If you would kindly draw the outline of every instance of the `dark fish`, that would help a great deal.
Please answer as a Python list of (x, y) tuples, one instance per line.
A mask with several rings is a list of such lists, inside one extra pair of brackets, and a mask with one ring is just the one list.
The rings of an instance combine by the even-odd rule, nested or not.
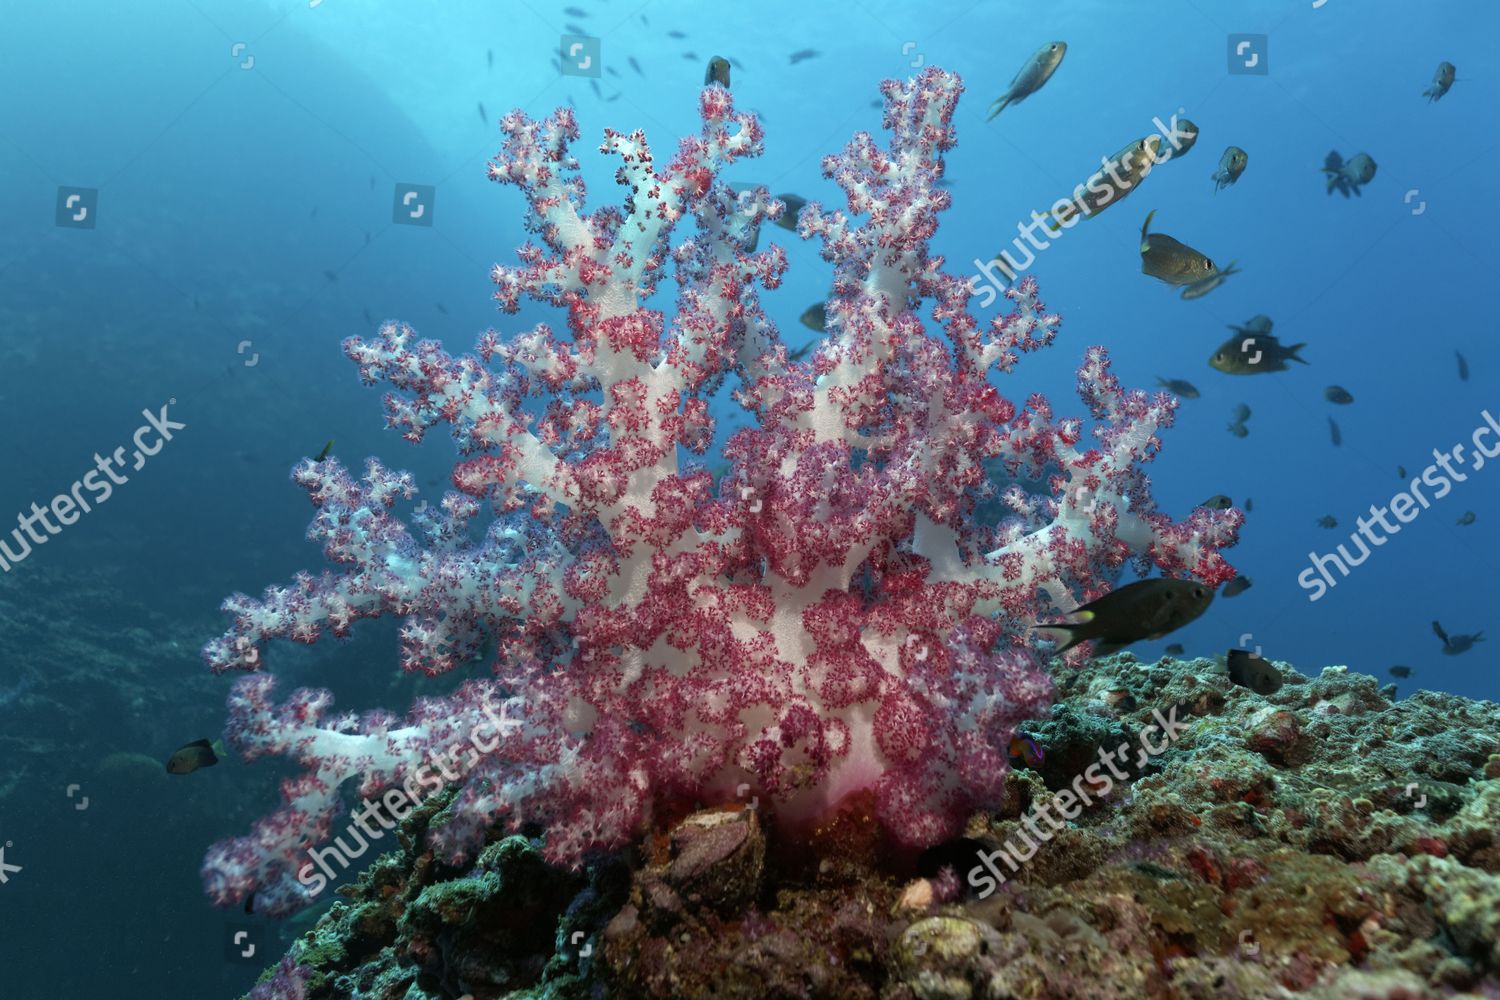
[(1236, 336), (1223, 343), (1209, 359), (1210, 366), (1223, 373), (1234, 375), (1249, 375), (1287, 370), (1287, 360), (1308, 364), (1297, 353), (1306, 343), (1284, 346), (1273, 336), (1267, 334), (1247, 337)]
[[(611, 103), (619, 99), (623, 94), (622, 90), (621, 92), (617, 92), (606, 99), (606, 103)], [(753, 252), (754, 247), (750, 248)]]
[(1332, 445), (1336, 447), (1341, 446), (1342, 442), (1341, 432), (1339, 426), (1331, 416), (1328, 420)]
[(1472, 511), (1467, 511), (1457, 519), (1456, 524), (1460, 526), (1465, 526), (1473, 524), (1477, 519), (1476, 514)]
[(564, 27), (567, 32), (574, 35), (586, 35), (589, 33), (583, 28), (573, 24), (565, 24)]
[(1234, 684), (1245, 687), (1263, 696), (1273, 694), (1283, 686), (1283, 677), (1276, 667), (1252, 651), (1243, 649), (1228, 650), (1227, 657), (1228, 676)]
[(1253, 582), (1250, 577), (1241, 575), (1236, 577), (1228, 582), (1224, 587), (1222, 591), (1222, 596), (1226, 598), (1231, 598), (1240, 594), (1251, 588)]
[(1336, 385), (1328, 386), (1324, 391), (1325, 399), (1333, 403), (1343, 405), (1351, 404), (1355, 399), (1348, 391), (1341, 387)]
[(449, 313), (445, 306), (441, 303), (435, 303), (435, 307), (441, 314), (446, 315)]
[(1240, 273), (1236, 261), (1231, 261), (1228, 266), (1211, 277), (1190, 284), (1183, 288), (1180, 297), (1184, 300), (1193, 300), (1204, 296), (1224, 283), (1230, 275)]
[(731, 85), (731, 68), (728, 60), (720, 56), (716, 55), (711, 57), (706, 68), (704, 86), (717, 83), (728, 89)]
[(1225, 495), (1216, 495), (1206, 500), (1197, 506), (1215, 510), (1226, 510), (1233, 506), (1232, 499)]
[(1247, 514), (1253, 510), (1253, 502), (1251, 497), (1247, 497), (1243, 506), (1243, 509)]
[(1234, 418), (1236, 422), (1242, 423), (1250, 419), (1252, 413), (1250, 407), (1243, 402), (1235, 406), (1234, 413)]
[(826, 328), (826, 304), (818, 303), (807, 308), (799, 318), (802, 324), (818, 332), (824, 332)]
[(188, 774), (201, 768), (216, 765), (220, 759), (216, 756), (214, 746), (206, 739), (200, 739), (185, 745), (177, 750), (170, 756), (165, 765), (168, 774)]
[(795, 231), (796, 227), (798, 214), (807, 203), (806, 200), (794, 194), (786, 193), (775, 196), (776, 199), (784, 203), (786, 207), (774, 224), (790, 231)]
[(482, 102), (478, 102), (478, 110), (481, 120), (487, 124), (489, 123), (489, 118), (486, 110)]
[(1455, 355), (1458, 367), (1458, 373), (1460, 380), (1467, 381), (1469, 377), (1469, 369), (1467, 361), (1461, 352), (1455, 351)]
[(1412, 670), (1409, 666), (1403, 665), (1394, 665), (1389, 668), (1388, 672), (1393, 676), (1400, 678), (1407, 678), (1411, 676)]
[(678, 30), (670, 30), (665, 34), (670, 38), (680, 40), (684, 39), (689, 36)]
[(1158, 162), (1159, 151), (1166, 146), (1160, 135), (1154, 135), (1132, 142), (1107, 159), (1085, 182), (1076, 186), (1069, 199), (1059, 208), (1044, 214), (1040, 217), (1050, 232), (1057, 233), (1076, 217), (1090, 218), (1130, 194)]
[(1009, 756), (1013, 759), (1021, 761), (1024, 765), (1034, 770), (1039, 768), (1044, 761), (1045, 755), (1042, 748), (1033, 737), (1023, 732), (1018, 731), (1011, 740), (1009, 747)]
[(1209, 279), (1218, 273), (1213, 261), (1206, 256), (1166, 234), (1148, 232), (1155, 212), (1154, 208), (1147, 216), (1142, 226), (1140, 249), (1143, 273), (1172, 285), (1182, 286)]
[(1179, 379), (1167, 379), (1157, 376), (1157, 384), (1182, 398), (1195, 399), (1200, 397), (1200, 391), (1188, 381)]
[(788, 361), (798, 361), (807, 356), (816, 345), (817, 341), (812, 341), (797, 348), (788, 354)]
[(616, 78), (621, 78), (621, 74), (615, 69), (613, 65), (609, 65), (604, 67), (605, 72)]
[(1225, 187), (1233, 185), (1239, 178), (1248, 164), (1248, 154), (1239, 147), (1231, 145), (1225, 150), (1220, 159), (1218, 168), (1210, 178), (1215, 181), (1215, 192)]
[(1091, 656), (1107, 655), (1141, 639), (1157, 639), (1186, 625), (1200, 616), (1213, 600), (1213, 590), (1206, 585), (1190, 580), (1155, 578), (1131, 582), (1069, 613), (1080, 618), (1077, 622), (1032, 626), (1044, 636), (1063, 643), (1052, 655), (1059, 655), (1085, 641), (1095, 641)]
[(1007, 91), (992, 103), (987, 121), (993, 120), (1006, 106), (1019, 103), (1042, 87), (1059, 67), (1067, 51), (1067, 44), (1059, 40), (1043, 45), (1024, 63), (1011, 82)]
[(1242, 335), (1252, 335), (1271, 334), (1273, 327), (1273, 321), (1267, 316), (1263, 314), (1258, 314), (1240, 326), (1228, 325), (1229, 329)]
[(1200, 134), (1200, 129), (1190, 119), (1173, 117), (1172, 133), (1162, 145), (1158, 162), (1164, 163), (1171, 159), (1184, 157), (1195, 144)]
[(494, 62), (494, 55), (492, 49), (487, 49), (487, 69), (492, 71)]
[(562, 9), (562, 13), (568, 16), (584, 18), (588, 16), (588, 12), (576, 6), (570, 6)]
[(1444, 645), (1443, 651), (1444, 655), (1457, 655), (1470, 649), (1477, 642), (1482, 641), (1482, 631), (1471, 634), (1448, 635), (1438, 621), (1432, 621), (1432, 628)]
[(789, 64), (794, 65), (802, 61), (818, 57), (820, 54), (817, 50), (809, 49), (803, 49), (793, 53), (789, 57)]
[(1398, 465), (1397, 471), (1398, 473), (1398, 478), (1405, 480), (1407, 477), (1407, 472), (1404, 466)]
[(362, 310), (362, 316), (368, 326), (375, 326), (373, 318), (367, 307)]
[(1374, 178), (1377, 168), (1375, 161), (1365, 153), (1359, 153), (1345, 163), (1337, 151), (1331, 151), (1325, 159), (1324, 172), (1329, 174), (1326, 193), (1331, 194), (1336, 188), (1346, 199), (1352, 194), (1357, 196), (1361, 194), (1360, 188)]
[(1244, 438), (1248, 436), (1249, 431), (1247, 425), (1242, 421), (1238, 421), (1227, 424), (1227, 428), (1229, 432), (1238, 438)]
[(314, 460), (315, 463), (321, 463), (328, 457), (335, 443), (333, 439), (327, 441)]
[(637, 60), (632, 55), (626, 59), (628, 64), (638, 75), (645, 76)]
[(1173, 643), (1165, 647), (1165, 653), (1172, 655), (1182, 655), (1185, 651), (1185, 647), (1179, 643)]
[(1424, 96), (1428, 96), (1431, 103), (1437, 101), (1447, 94), (1456, 78), (1456, 67), (1451, 63), (1444, 61), (1439, 64), (1434, 76), (1432, 85), (1423, 92)]
[(591, 78), (589, 81), (590, 86), (596, 97), (602, 97), (602, 90), (597, 79)]
[(1333, 529), (1337, 527), (1338, 523), (1336, 519), (1333, 515), (1325, 515), (1318, 519), (1316, 523), (1321, 527), (1328, 529)]

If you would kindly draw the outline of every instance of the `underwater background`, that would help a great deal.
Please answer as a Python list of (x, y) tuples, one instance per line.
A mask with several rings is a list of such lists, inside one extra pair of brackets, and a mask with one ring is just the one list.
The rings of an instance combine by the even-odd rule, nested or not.
[[(561, 315), (528, 301), (514, 317), (497, 314), (488, 269), (524, 242), (521, 194), (485, 179), (501, 114), (575, 105), (591, 206), (617, 202), (613, 161), (591, 154), (602, 129), (643, 130), (661, 155), (698, 126), (697, 96), (709, 56), (735, 57), (735, 101), (763, 116), (766, 154), (729, 168), (726, 179), (841, 204), (818, 164), (859, 129), (879, 130), (878, 81), (936, 64), (965, 79), (947, 171), (953, 202), (932, 245), (962, 275), (1097, 168), (1098, 159), (1183, 112), (1202, 129), (1192, 154), (1159, 166), (1127, 203), (1065, 232), (1031, 266), (1048, 307), (1064, 316), (1056, 348), (1030, 358), (1005, 394), (1045, 393), (1059, 414), (1084, 413), (1073, 386), (1085, 346), (1107, 344), (1125, 386), (1152, 388), (1159, 376), (1195, 384), (1149, 473), (1157, 502), (1174, 519), (1216, 493), (1254, 505), (1229, 560), (1255, 584), (1164, 641), (1133, 647), (1143, 660), (1180, 641), (1191, 656), (1253, 646), (1310, 674), (1336, 663), (1387, 681), (1393, 664), (1411, 668), (1398, 686), (1495, 700), (1500, 684), (1487, 643), (1448, 656), (1431, 623), (1465, 636), (1492, 629), (1500, 467), (1474, 471), (1315, 602), (1297, 581), (1310, 556), (1348, 543), (1357, 519), (1454, 446), (1500, 411), (1494, 291), (1500, 272), (1493, 53), (1500, 8), (1483, 2), (893, 2), (724, 4), (577, 0), (572, 12), (540, 2), (262, 3), (176, 0), (144, 8), (92, 2), (20, 5), (7, 15), (0, 62), (0, 409), (7, 417), (0, 515), (48, 502), (168, 404), (181, 428), (100, 505), (0, 575), (0, 838), (13, 871), (0, 887), (0, 996), (235, 997), (286, 947), (289, 931), (253, 915), (220, 913), (205, 900), (197, 870), (207, 843), (243, 829), (274, 802), (276, 765), (224, 765), (184, 778), (162, 774), (159, 762), (185, 742), (221, 732), (228, 678), (209, 675), (197, 650), (224, 627), (219, 601), (321, 566), (289, 468), (329, 442), (348, 465), (372, 455), (441, 488), (453, 461), (446, 434), (414, 447), (384, 429), (379, 391), (362, 387), (339, 342), (397, 318), (459, 352), (488, 326), (507, 336)], [(269, 662), (291, 684), (328, 684), (346, 708), (407, 704), (413, 692), (452, 686), (399, 675), (393, 622), (362, 623), (347, 643), (273, 647)], [(1139, 272), (1140, 221), (1155, 208), (1154, 226), (1243, 271), (1193, 302)], [(827, 294), (831, 271), (812, 244), (769, 228), (792, 260), (785, 284), (761, 298), (790, 346), (815, 338), (797, 317)], [(1282, 343), (1305, 343), (1306, 366), (1246, 379), (1207, 366), (1231, 324), (1268, 314)], [(1067, 58), (1045, 88), (986, 124), (986, 109), (1030, 53), (1052, 38), (1068, 42)], [(1372, 155), (1380, 170), (1356, 199), (1327, 193), (1321, 167), (1329, 150)], [(602, 77), (562, 76), (554, 60), (571, 24), (601, 41)], [(396, 224), (394, 208), (400, 184), (431, 185), (429, 225)], [(1231, 72), (1236, 34), (1264, 35), (1264, 73)], [(1216, 193), (1210, 174), (1228, 144), (1250, 153), (1240, 181)], [(1421, 96), (1440, 60), (1459, 67), (1453, 91), (1436, 104)], [(1238, 403), (1252, 409), (1247, 437), (1225, 431)], [(720, 440), (745, 420), (723, 396)], [(1331, 384), (1354, 395), (1348, 406), (1324, 399)], [(670, 280), (651, 305), (670, 309)]]

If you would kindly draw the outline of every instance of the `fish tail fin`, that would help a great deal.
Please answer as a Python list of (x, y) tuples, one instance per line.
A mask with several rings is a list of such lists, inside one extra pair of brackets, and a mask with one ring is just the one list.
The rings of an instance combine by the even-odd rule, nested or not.
[(1088, 640), (1086, 636), (1076, 634), (1076, 630), (1082, 629), (1082, 625), (1065, 624), (1036, 625), (1031, 627), (1032, 632), (1041, 637), (1060, 644), (1058, 648), (1051, 655), (1061, 655), (1080, 643)]
[(1305, 365), (1310, 364), (1298, 354), (1298, 351), (1308, 345), (1305, 342), (1291, 345), (1287, 349), (1287, 356), (1290, 360), (1294, 360)]
[(997, 117), (1012, 100), (1011, 96), (1008, 92), (1007, 94), (993, 102), (988, 116), (986, 122), (992, 121), (996, 117)]
[(1154, 216), (1156, 210), (1152, 209), (1145, 218), (1141, 230), (1141, 236), (1143, 244), (1146, 241), (1148, 234), (1150, 224)]

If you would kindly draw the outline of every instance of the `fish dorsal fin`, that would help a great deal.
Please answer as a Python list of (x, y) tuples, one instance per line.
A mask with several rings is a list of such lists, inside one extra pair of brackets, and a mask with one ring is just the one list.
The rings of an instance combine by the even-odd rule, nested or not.
[(212, 749), (212, 744), (207, 738), (203, 738), (191, 742), (186, 746), (193, 747), (200, 747), (210, 749)]

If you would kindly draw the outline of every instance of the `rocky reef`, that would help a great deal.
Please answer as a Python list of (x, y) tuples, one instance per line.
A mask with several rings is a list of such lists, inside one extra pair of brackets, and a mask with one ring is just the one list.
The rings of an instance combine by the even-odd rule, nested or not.
[[(760, 800), (697, 804), (678, 815), (656, 815), (649, 836), (574, 873), (550, 867), (535, 836), (497, 836), (466, 869), (449, 868), (422, 835), (448, 804), (439, 796), (405, 819), (401, 849), (375, 862), (267, 976), (250, 996), (427, 1000), (526, 998), (866, 998), (886, 1000), (1005, 1000), (1009, 998), (1402, 998), (1500, 995), (1500, 706), (1424, 690), (1397, 701), (1395, 688), (1335, 666), (1309, 678), (1278, 662), (1285, 683), (1268, 696), (1231, 683), (1221, 662), (1205, 659), (1144, 662), (1127, 653), (1070, 666), (1055, 661), (1056, 704), (1050, 718), (1026, 729), (1046, 751), (1042, 764), (1009, 772), (1003, 811), (972, 815), (963, 838), (917, 855), (898, 847), (875, 819), (872, 801), (857, 800), (801, 838), (780, 834)], [(1087, 773), (1090, 805), (1028, 840), (1028, 817)], [(978, 853), (1022, 841), (1035, 848), (1007, 877), (976, 892)], [(1101, 749), (1122, 744), (1151, 751), (1122, 755), (1126, 779), (1099, 782), (1090, 770)], [(1175, 717), (1175, 730), (1148, 740), (1153, 722)]]

